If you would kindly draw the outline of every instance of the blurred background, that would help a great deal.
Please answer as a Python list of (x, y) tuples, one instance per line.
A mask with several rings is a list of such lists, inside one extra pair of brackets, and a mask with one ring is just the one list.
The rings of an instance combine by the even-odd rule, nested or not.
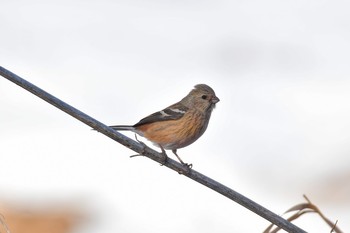
[[(350, 231), (350, 66), (350, 4), (346, 1), (194, 1), (107, 1), (16, 1), (2, 0), (0, 4), (0, 65), (106, 124), (132, 124), (149, 114), (164, 108), (182, 98), (198, 83), (205, 83), (211, 86), (221, 100), (214, 111), (207, 131), (197, 142), (179, 151), (182, 160), (193, 164), (195, 169), (243, 194), (278, 214), (303, 201), (303, 193), (345, 232)], [(224, 197), (150, 160), (141, 157), (129, 158), (134, 153), (50, 105), (5, 79), (0, 77), (0, 211), (12, 232), (69, 232), (76, 233), (115, 232), (185, 232), (261, 232), (269, 225), (267, 221)], [(316, 214), (308, 214), (295, 222), (307, 232), (330, 232), (329, 228)]]

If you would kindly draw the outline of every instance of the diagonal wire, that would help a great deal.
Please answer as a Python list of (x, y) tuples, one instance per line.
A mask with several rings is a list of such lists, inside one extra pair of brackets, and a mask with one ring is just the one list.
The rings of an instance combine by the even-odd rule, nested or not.
[[(0, 75), (23, 88), (42, 99), (51, 104), (75, 118), (112, 139), (134, 151), (160, 163), (164, 163), (164, 155), (154, 150), (123, 135), (104, 124), (98, 121), (86, 114), (64, 102), (52, 95), (18, 76), (6, 69), (0, 66)], [(169, 157), (164, 165), (169, 168), (194, 180), (232, 200), (248, 209), (285, 230), (292, 233), (306, 233), (305, 231), (276, 214), (246, 197), (224, 185), (194, 170), (182, 165)]]

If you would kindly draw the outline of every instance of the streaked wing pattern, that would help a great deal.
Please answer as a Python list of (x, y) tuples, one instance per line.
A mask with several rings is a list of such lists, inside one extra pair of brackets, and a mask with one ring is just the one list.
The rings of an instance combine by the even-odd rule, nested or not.
[(154, 113), (142, 119), (137, 123), (133, 126), (136, 127), (145, 124), (147, 124), (159, 121), (174, 120), (180, 119), (186, 112), (188, 109), (188, 108), (182, 105), (177, 103), (165, 109)]

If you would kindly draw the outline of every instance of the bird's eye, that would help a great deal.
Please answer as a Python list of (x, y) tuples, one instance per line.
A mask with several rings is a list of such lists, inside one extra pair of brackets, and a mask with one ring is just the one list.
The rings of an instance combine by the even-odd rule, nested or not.
[(208, 96), (206, 95), (202, 95), (202, 97), (201, 98), (205, 100), (205, 98), (206, 100)]

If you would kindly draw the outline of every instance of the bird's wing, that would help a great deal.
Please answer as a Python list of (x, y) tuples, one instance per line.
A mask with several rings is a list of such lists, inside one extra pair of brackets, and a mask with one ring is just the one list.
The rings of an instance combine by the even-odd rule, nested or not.
[(188, 107), (185, 106), (179, 103), (176, 103), (160, 111), (154, 113), (142, 119), (137, 123), (133, 126), (136, 127), (142, 125), (160, 121), (172, 120), (176, 120), (181, 118), (188, 110)]

